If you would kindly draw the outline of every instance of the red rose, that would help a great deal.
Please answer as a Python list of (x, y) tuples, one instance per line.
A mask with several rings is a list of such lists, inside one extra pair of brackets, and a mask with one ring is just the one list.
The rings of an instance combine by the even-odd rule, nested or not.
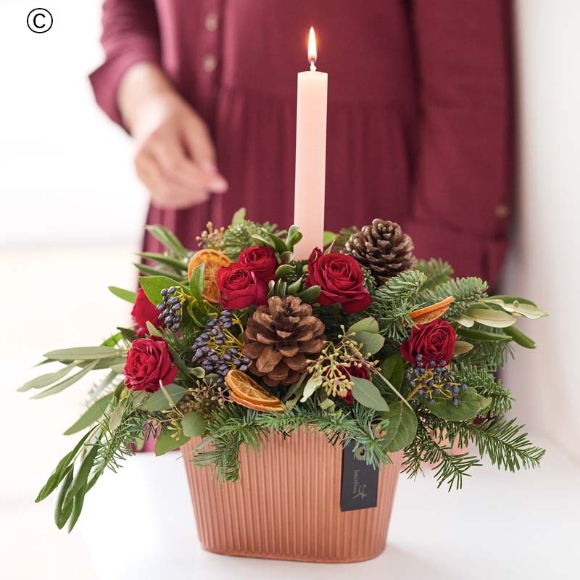
[(130, 390), (154, 392), (160, 389), (160, 384), (167, 385), (173, 382), (178, 372), (178, 368), (174, 365), (166, 344), (164, 340), (158, 337), (135, 339), (129, 351), (124, 369), (125, 379), (125, 384)]
[[(357, 366), (353, 364), (346, 366), (340, 366), (340, 371), (344, 374), (349, 378), (352, 376), (368, 380), (370, 376), (370, 373), (367, 367), (363, 366)], [(353, 404), (354, 400), (352, 393), (352, 390), (348, 390), (347, 394), (345, 396), (341, 397), (344, 402), (348, 404)]]
[(321, 250), (317, 248), (312, 253), (308, 261), (308, 276), (305, 283), (306, 287), (319, 285), (322, 291), (317, 301), (322, 305), (328, 305), (340, 302), (347, 313), (355, 313), (365, 309), (372, 303), (372, 298), (364, 286), (364, 279), (362, 271), (355, 259), (350, 256), (338, 253), (322, 254)]
[(267, 247), (253, 246), (242, 251), (239, 256), (238, 262), (245, 265), (254, 275), (257, 280), (265, 282), (275, 279), (275, 273), (278, 266), (278, 263), (275, 251), (271, 248)]
[(147, 322), (149, 322), (159, 329), (163, 325), (163, 321), (158, 318), (160, 313), (152, 302), (148, 298), (142, 288), (139, 288), (134, 306), (131, 312), (131, 315), (137, 327), (136, 332), (137, 337), (141, 337), (147, 335)]
[(454, 329), (449, 323), (440, 319), (438, 319), (430, 323), (414, 327), (411, 331), (409, 339), (401, 344), (400, 351), (404, 358), (412, 364), (416, 364), (418, 354), (420, 358), (426, 366), (433, 360), (438, 366), (443, 360), (446, 365), (450, 362), (455, 348), (456, 336)]
[(239, 309), (254, 305), (262, 305), (267, 303), (267, 287), (265, 283), (256, 279), (255, 275), (244, 264), (234, 263), (219, 269), (216, 280), (220, 293), (219, 303), (222, 308), (231, 309)]

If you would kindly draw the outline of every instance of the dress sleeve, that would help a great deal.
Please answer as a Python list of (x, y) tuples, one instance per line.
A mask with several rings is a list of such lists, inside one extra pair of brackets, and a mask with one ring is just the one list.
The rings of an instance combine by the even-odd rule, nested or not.
[(500, 273), (506, 253), (512, 195), (513, 147), (511, 67), (511, 8), (509, 0), (412, 0), (411, 16), (415, 42), (419, 85), (420, 125), (411, 204), (411, 218), (405, 228), (414, 241), (418, 258), (441, 257), (450, 262), (458, 276), (473, 275), (484, 277), (493, 287)]
[(147, 62), (160, 63), (161, 55), (157, 14), (154, 0), (105, 0), (103, 4), (102, 20), (103, 30), (101, 42), (105, 52), (105, 62), (89, 76), (97, 102), (106, 114), (116, 123), (123, 124), (117, 104), (117, 93), (121, 79), (130, 67), (139, 62)]

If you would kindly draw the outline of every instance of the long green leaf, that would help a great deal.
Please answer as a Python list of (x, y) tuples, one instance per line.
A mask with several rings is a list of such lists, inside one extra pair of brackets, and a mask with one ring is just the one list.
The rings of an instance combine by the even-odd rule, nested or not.
[(130, 303), (133, 304), (135, 303), (137, 297), (137, 293), (132, 291), (113, 286), (108, 286), (108, 290), (117, 297)]
[(84, 500), (87, 491), (87, 486), (83, 486), (75, 495), (73, 501), (73, 507), (69, 521), (68, 532), (72, 532), (78, 520), (83, 508)]
[(80, 361), (74, 361), (74, 362), (55, 372), (41, 375), (29, 381), (16, 390), (19, 392), (25, 392), (32, 389), (37, 389), (46, 387), (58, 381), (67, 375), (77, 366)]
[(123, 354), (117, 349), (106, 346), (95, 346), (91, 347), (80, 347), (57, 350), (49, 352), (44, 355), (47, 359), (63, 361), (80, 360), (95, 360), (107, 358), (114, 358)]
[(187, 273), (188, 265), (185, 261), (180, 260), (167, 256), (163, 254), (147, 252), (140, 252), (136, 254), (143, 258), (160, 263), (173, 269), (178, 274), (183, 275), (186, 271)]
[(94, 464), (99, 451), (99, 446), (95, 443), (83, 459), (79, 469), (67, 494), (64, 504), (65, 506), (72, 502), (76, 494), (87, 484), (89, 476)]
[(86, 375), (93, 370), (96, 365), (97, 361), (94, 361), (89, 364), (83, 369), (79, 372), (73, 375), (67, 379), (53, 386), (46, 390), (39, 393), (32, 397), (32, 399), (39, 399), (47, 397), (60, 392), (64, 390), (77, 382)]
[(143, 274), (147, 276), (155, 277), (161, 275), (170, 278), (174, 282), (180, 282), (183, 278), (183, 276), (164, 271), (162, 272), (155, 268), (138, 263), (134, 263), (134, 266)]
[(110, 403), (114, 396), (114, 393), (110, 393), (92, 404), (87, 410), (71, 427), (64, 432), (64, 435), (70, 435), (78, 432), (92, 425), (96, 421), (103, 416), (108, 408)]
[[(154, 393), (139, 407), (145, 410), (152, 412), (157, 412), (170, 409), (171, 407), (176, 405), (186, 393), (188, 389), (176, 384), (171, 384), (164, 387), (165, 394), (162, 390), (160, 390)], [(165, 393), (171, 398), (171, 403), (168, 399)]]
[(65, 455), (59, 462), (47, 482), (40, 491), (35, 499), (35, 503), (42, 501), (48, 497), (58, 486), (67, 474), (67, 470), (72, 467), (71, 462), (73, 462), (77, 454), (87, 439), (92, 433), (92, 431), (88, 431), (79, 441), (72, 451)]
[(162, 225), (147, 225), (145, 228), (151, 235), (159, 241), (177, 257), (185, 259), (187, 257), (188, 253), (177, 237), (172, 232)]
[(73, 473), (72, 468), (67, 474), (63, 482), (62, 482), (58, 497), (55, 506), (55, 514), (54, 518), (56, 524), (59, 529), (63, 528), (72, 511), (72, 504), (65, 506), (65, 502), (69, 488), (73, 480)]
[(205, 263), (202, 263), (194, 269), (191, 276), (190, 281), (190, 292), (192, 296), (201, 302), (203, 299), (203, 294), (205, 282), (204, 276), (205, 270)]
[(382, 415), (383, 420), (388, 419), (388, 425), (382, 439), (388, 452), (395, 452), (403, 449), (413, 442), (417, 430), (418, 424), (417, 418), (414, 412), (400, 400), (390, 404), (390, 410)]
[(382, 396), (378, 388), (368, 380), (352, 376), (349, 378), (353, 383), (352, 394), (355, 400), (359, 402), (363, 406), (380, 411), (389, 411), (389, 406)]

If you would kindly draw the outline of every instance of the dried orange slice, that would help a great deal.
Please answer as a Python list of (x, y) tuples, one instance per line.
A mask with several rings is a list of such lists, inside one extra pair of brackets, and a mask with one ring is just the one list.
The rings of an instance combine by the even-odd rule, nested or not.
[(232, 400), (246, 407), (258, 410), (266, 410), (276, 412), (283, 412), (285, 408), (281, 401), (276, 397), (272, 396), (270, 393), (242, 371), (231, 369), (226, 376), (225, 381), (230, 390), (230, 396)]
[(215, 303), (219, 303), (220, 292), (216, 280), (218, 270), (222, 267), (231, 264), (231, 260), (223, 253), (212, 249), (202, 249), (191, 257), (188, 267), (188, 279), (190, 279), (193, 272), (197, 267), (203, 263), (205, 264), (204, 279), (204, 289), (203, 296), (208, 302)]
[(450, 305), (454, 300), (454, 296), (450, 296), (445, 299), (437, 303), (414, 311), (409, 314), (410, 318), (417, 324), (425, 324), (437, 319), (444, 315), (447, 311)]
[(257, 404), (246, 400), (241, 399), (237, 397), (230, 391), (230, 399), (244, 407), (263, 412), (283, 413), (286, 409), (281, 402), (274, 406), (269, 406)]

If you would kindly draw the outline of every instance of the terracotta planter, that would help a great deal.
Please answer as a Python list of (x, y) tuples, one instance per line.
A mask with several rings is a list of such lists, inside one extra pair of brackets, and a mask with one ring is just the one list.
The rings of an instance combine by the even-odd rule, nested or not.
[(356, 562), (375, 558), (385, 549), (388, 527), (400, 468), (402, 452), (392, 454), (393, 464), (380, 470), (377, 507), (344, 512), (340, 508), (342, 453), (340, 445), (332, 446), (322, 433), (299, 430), (286, 439), (279, 435), (272, 436), (260, 454), (242, 447), (240, 480), (235, 483), (216, 483), (210, 468), (197, 468), (191, 460), (195, 446), (201, 442), (199, 438), (192, 440), (182, 449), (192, 497), (199, 539), (204, 549), (221, 554), (250, 557), (319, 562)]

